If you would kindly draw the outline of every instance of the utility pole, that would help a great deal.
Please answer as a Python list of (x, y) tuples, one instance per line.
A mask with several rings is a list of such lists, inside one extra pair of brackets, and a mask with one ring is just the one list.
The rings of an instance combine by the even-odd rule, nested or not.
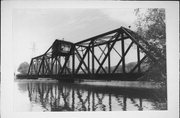
[(32, 47), (33, 48), (29, 48), (32, 50), (31, 57), (34, 57), (35, 55), (36, 50), (37, 51), (36, 47), (35, 42), (33, 42)]

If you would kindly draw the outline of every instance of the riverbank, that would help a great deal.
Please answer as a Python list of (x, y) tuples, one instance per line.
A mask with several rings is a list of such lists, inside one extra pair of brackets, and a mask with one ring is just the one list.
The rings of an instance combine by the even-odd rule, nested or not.
[(104, 81), (92, 82), (88, 81), (90, 82), (82, 82), (79, 84), (84, 85), (92, 85), (96, 86), (109, 87), (114, 87), (127, 88), (131, 88), (146, 89), (160, 89), (161, 87), (161, 83), (150, 82), (140, 81)]
[[(82, 80), (84, 81), (79, 81), (71, 82), (72, 84), (76, 84), (90, 86), (108, 87), (112, 87), (125, 88), (129, 88), (146, 89), (161, 89), (162, 87), (160, 82), (156, 82), (140, 81), (107, 81), (95, 80), (97, 81), (93, 80)], [(15, 79), (15, 82), (36, 82), (40, 83), (38, 82), (47, 83), (55, 83), (59, 82), (59, 83), (63, 83), (65, 82), (60, 82), (59, 81), (54, 79), (48, 78), (40, 78), (35, 80), (33, 79)]]

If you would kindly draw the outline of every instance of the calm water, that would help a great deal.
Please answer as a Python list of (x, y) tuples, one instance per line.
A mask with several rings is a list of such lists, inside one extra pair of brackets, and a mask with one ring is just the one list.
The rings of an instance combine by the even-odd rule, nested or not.
[(51, 111), (121, 111), (136, 110), (134, 111), (143, 110), (166, 110), (167, 108), (166, 99), (165, 94), (161, 91), (157, 90), (129, 89), (113, 87), (103, 87), (83, 85), (79, 84), (65, 83), (59, 83), (55, 81), (48, 82), (30, 81), (15, 81), (14, 86), (14, 111), (40, 111), (44, 112)]

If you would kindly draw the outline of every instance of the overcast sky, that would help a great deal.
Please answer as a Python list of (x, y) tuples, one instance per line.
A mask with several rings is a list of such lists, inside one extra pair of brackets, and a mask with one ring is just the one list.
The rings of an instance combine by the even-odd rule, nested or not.
[[(16, 69), (20, 63), (26, 61), (29, 63), (32, 56), (36, 56), (44, 53), (51, 45), (55, 39), (60, 39), (64, 38), (64, 40), (73, 42), (74, 43), (91, 37), (111, 30), (118, 28), (122, 26), (127, 27), (130, 25), (132, 28), (130, 29), (135, 29), (134, 24), (135, 18), (134, 13), (134, 9), (91, 9), (86, 9), (78, 8), (72, 9), (63, 8), (59, 9), (15, 9), (13, 13), (13, 48), (13, 52), (16, 52), (14, 56), (14, 62)], [(36, 49), (35, 53), (32, 53), (33, 42), (35, 45)]]

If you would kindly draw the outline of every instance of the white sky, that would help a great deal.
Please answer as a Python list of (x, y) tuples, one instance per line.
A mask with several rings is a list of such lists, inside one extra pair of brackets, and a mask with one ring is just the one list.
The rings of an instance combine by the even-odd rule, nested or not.
[(19, 67), (19, 64), (25, 61), (29, 63), (32, 56), (32, 49), (34, 42), (37, 50), (33, 56), (41, 55), (48, 49), (55, 39), (60, 39), (64, 38), (64, 40), (74, 42), (80, 41), (102, 33), (118, 28), (121, 26), (127, 27), (130, 25), (133, 27), (130, 29), (134, 29), (133, 23), (135, 19), (133, 9), (107, 9), (109, 8), (103, 9), (90, 9), (76, 8), (72, 9), (66, 8), (62, 8), (58, 9), (15, 9), (13, 12), (13, 44), (14, 60), (15, 68)]

